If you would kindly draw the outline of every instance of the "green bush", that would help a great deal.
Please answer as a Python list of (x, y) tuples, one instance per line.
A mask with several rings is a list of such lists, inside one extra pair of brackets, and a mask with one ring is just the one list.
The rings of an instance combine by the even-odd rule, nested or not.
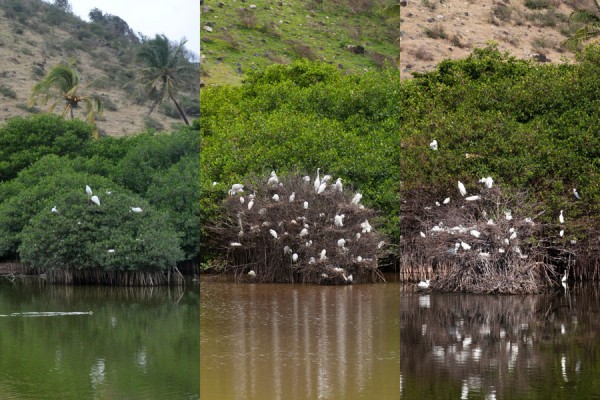
[(92, 127), (79, 120), (65, 120), (58, 116), (50, 114), (44, 114), (25, 118), (18, 117), (10, 119), (0, 130), (0, 181), (5, 181), (14, 178), (20, 170), (25, 168), (46, 154), (73, 155), (79, 153), (86, 142), (90, 140)]
[[(82, 188), (69, 190), (54, 198), (53, 205), (59, 211), (53, 212), (47, 207), (41, 210), (22, 231), (19, 252), (22, 261), (40, 270), (60, 268), (71, 269), (134, 271), (164, 270), (174, 266), (183, 258), (183, 253), (179, 247), (177, 234), (169, 223), (166, 215), (157, 211), (141, 198), (110, 186), (93, 188), (99, 195), (101, 205), (94, 204)], [(141, 207), (143, 211), (139, 213), (131, 211), (131, 207)]]

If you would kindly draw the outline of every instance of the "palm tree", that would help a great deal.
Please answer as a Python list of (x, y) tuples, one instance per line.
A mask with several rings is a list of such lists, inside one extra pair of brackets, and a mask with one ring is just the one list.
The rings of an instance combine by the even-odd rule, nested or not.
[(188, 80), (197, 78), (191, 65), (185, 57), (184, 40), (177, 44), (171, 44), (166, 36), (157, 34), (154, 39), (147, 42), (140, 50), (137, 55), (137, 61), (145, 65), (138, 69), (139, 75), (138, 81), (142, 84), (153, 103), (148, 113), (149, 116), (158, 104), (160, 104), (167, 96), (173, 102), (184, 122), (189, 126), (189, 122), (183, 110), (175, 98), (182, 83), (184, 83)]
[(573, 11), (569, 17), (570, 22), (579, 24), (583, 24), (565, 43), (566, 47), (572, 50), (576, 50), (579, 46), (579, 45), (592, 39), (600, 37), (600, 12), (600, 0), (593, 0), (596, 7), (596, 14), (588, 10), (581, 10), (577, 9)]
[(84, 104), (86, 116), (86, 121), (94, 127), (93, 136), (98, 139), (98, 132), (95, 122), (95, 117), (101, 114), (103, 110), (102, 101), (94, 95), (90, 96), (84, 96), (77, 93), (80, 86), (79, 74), (76, 72), (74, 61), (67, 65), (63, 64), (59, 64), (53, 67), (46, 75), (43, 80), (34, 85), (30, 98), (29, 105), (32, 106), (36, 104), (45, 105), (51, 103), (47, 111), (52, 113), (59, 103), (64, 101), (65, 106), (62, 113), (63, 119), (69, 112), (72, 119), (74, 116), (73, 110), (79, 107), (80, 104)]

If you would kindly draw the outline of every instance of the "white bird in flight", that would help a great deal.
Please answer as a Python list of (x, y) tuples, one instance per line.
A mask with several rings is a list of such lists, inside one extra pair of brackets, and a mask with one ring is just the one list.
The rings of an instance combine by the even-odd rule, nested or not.
[(458, 187), (460, 194), (464, 197), (467, 193), (466, 189), (464, 185), (461, 181), (458, 181)]

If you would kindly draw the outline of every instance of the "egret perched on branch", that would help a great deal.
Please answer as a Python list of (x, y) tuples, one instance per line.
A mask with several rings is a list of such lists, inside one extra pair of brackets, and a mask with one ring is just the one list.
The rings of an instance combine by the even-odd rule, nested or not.
[(467, 197), (464, 199), (467, 201), (476, 201), (481, 199), (482, 198), (478, 195), (475, 195)]
[(429, 145), (431, 149), (435, 151), (438, 150), (438, 145), (437, 140), (434, 139)]
[(334, 225), (337, 227), (343, 227), (343, 218), (346, 216), (343, 214), (341, 215), (335, 215), (334, 220)]
[(295, 198), (295, 192), (291, 192), (293, 193), (289, 196), (289, 200), (290, 204), (292, 202), (294, 202)]
[(279, 180), (277, 176), (275, 171), (272, 171), (270, 175), (271, 175), (268, 181), (268, 184), (273, 185), (277, 185), (279, 182)]
[(309, 203), (306, 201), (304, 201), (303, 206), (304, 209), (308, 209)]
[(302, 238), (308, 235), (308, 230), (307, 228), (303, 228), (300, 233), (299, 235), (301, 239)]
[(51, 210), (51, 212), (56, 213), (58, 213), (57, 207), (55, 206), (53, 206)]
[(430, 281), (428, 278), (426, 281), (420, 281), (418, 284), (418, 288), (423, 289), (427, 289), (429, 287)]
[(272, 229), (270, 229), (269, 232), (274, 239), (277, 239), (278, 236), (276, 231)]
[(248, 210), (252, 210), (250, 209), (252, 208), (254, 204), (254, 200), (252, 198), (248, 203), (247, 208), (248, 206)]
[(308, 176), (305, 176), (302, 178), (304, 182), (308, 182), (306, 183), (310, 182), (310, 176), (306, 175)]
[(460, 243), (461, 247), (465, 250), (470, 250), (471, 248), (472, 247), (468, 244), (462, 241)]
[(343, 192), (343, 186), (341, 178), (337, 178), (335, 184), (335, 189), (339, 191), (339, 192)]
[(321, 183), (319, 175), (320, 168), (317, 168), (317, 174), (316, 178), (314, 182), (314, 186), (315, 192), (318, 192), (319, 187)]
[(90, 186), (88, 185), (86, 185), (85, 188), (86, 193), (88, 196), (92, 196), (92, 194), (93, 194)]
[(460, 194), (464, 197), (467, 193), (466, 189), (464, 185), (461, 181), (458, 181), (458, 187)]
[(337, 241), (338, 248), (339, 247), (343, 248), (345, 246), (346, 242), (346, 240), (342, 238)]
[(292, 254), (292, 251), (290, 247), (286, 245), (283, 250), (284, 252), (284, 254)]
[(276, 202), (280, 201), (279, 200), (279, 196), (278, 194), (274, 194), (272, 197), (272, 199)]
[(424, 238), (426, 237), (426, 234), (425, 233), (421, 231), (420, 234), (421, 237)]
[(323, 180), (317, 190), (317, 193), (320, 194), (324, 192), (326, 188), (327, 184), (325, 180)]
[(242, 184), (233, 184), (230, 190), (229, 191), (229, 195), (235, 195), (236, 193), (243, 192), (244, 185)]
[(327, 259), (326, 254), (326, 249), (323, 249), (320, 253), (320, 260), (324, 260)]
[(243, 196), (239, 196), (241, 197), (239, 199), (241, 204), (244, 204), (245, 200)]
[(450, 200), (450, 197), (448, 197), (444, 199), (443, 202), (444, 205), (449, 204)]
[(579, 194), (578, 193), (576, 188), (574, 188), (572, 189), (573, 193), (573, 194), (576, 198), (576, 199), (580, 200), (581, 199)]
[(253, 278), (257, 277), (256, 276), (256, 274), (254, 270), (250, 270), (248, 273), (248, 277), (249, 276)]
[(100, 205), (100, 201), (98, 197), (99, 196), (93, 195), (90, 199), (92, 202), (98, 205)]
[(137, 213), (141, 213), (143, 211), (142, 208), (138, 207), (131, 207), (131, 211)]
[(295, 252), (292, 256), (292, 262), (296, 262), (298, 259), (298, 254), (296, 253)]
[(563, 210), (560, 210), (559, 221), (562, 225), (564, 222)]
[(362, 198), (362, 194), (358, 193), (356, 193), (353, 197), (351, 201), (352, 204), (358, 205), (360, 201)]
[(370, 233), (372, 229), (372, 227), (368, 221), (368, 220), (363, 221), (360, 225), (362, 229), (362, 233)]

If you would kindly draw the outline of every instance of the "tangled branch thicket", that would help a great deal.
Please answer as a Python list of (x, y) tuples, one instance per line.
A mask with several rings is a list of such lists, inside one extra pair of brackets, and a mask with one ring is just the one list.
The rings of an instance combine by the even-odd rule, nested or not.
[(406, 193), (401, 209), (401, 273), (404, 279), (415, 280), (424, 276), (433, 278), (430, 284), (430, 289), (448, 292), (514, 294), (539, 293), (560, 282), (560, 271), (568, 271), (575, 261), (574, 244), (560, 233), (564, 225), (546, 222), (540, 218), (545, 212), (532, 213), (540, 209), (522, 194), (505, 195), (498, 186), (491, 189), (482, 189), (478, 200), (468, 201), (463, 197), (454, 196), (447, 205), (441, 200), (434, 204), (430, 197), (421, 192)]
[[(320, 194), (315, 191), (313, 181), (296, 175), (291, 175), (274, 184), (265, 180), (255, 179), (258, 183), (251, 187), (246, 187), (243, 193), (230, 194), (224, 201), (224, 218), (216, 225), (210, 228), (219, 242), (218, 246), (224, 253), (229, 266), (236, 274), (237, 280), (248, 279), (258, 282), (295, 282), (329, 284), (346, 284), (385, 281), (378, 267), (378, 258), (386, 255), (390, 244), (370, 223), (377, 212), (351, 201), (355, 194), (347, 190), (339, 191), (333, 183)], [(252, 278), (247, 274), (253, 270), (256, 276)], [(334, 222), (338, 215), (338, 225)], [(274, 195), (280, 196), (277, 202)]]

